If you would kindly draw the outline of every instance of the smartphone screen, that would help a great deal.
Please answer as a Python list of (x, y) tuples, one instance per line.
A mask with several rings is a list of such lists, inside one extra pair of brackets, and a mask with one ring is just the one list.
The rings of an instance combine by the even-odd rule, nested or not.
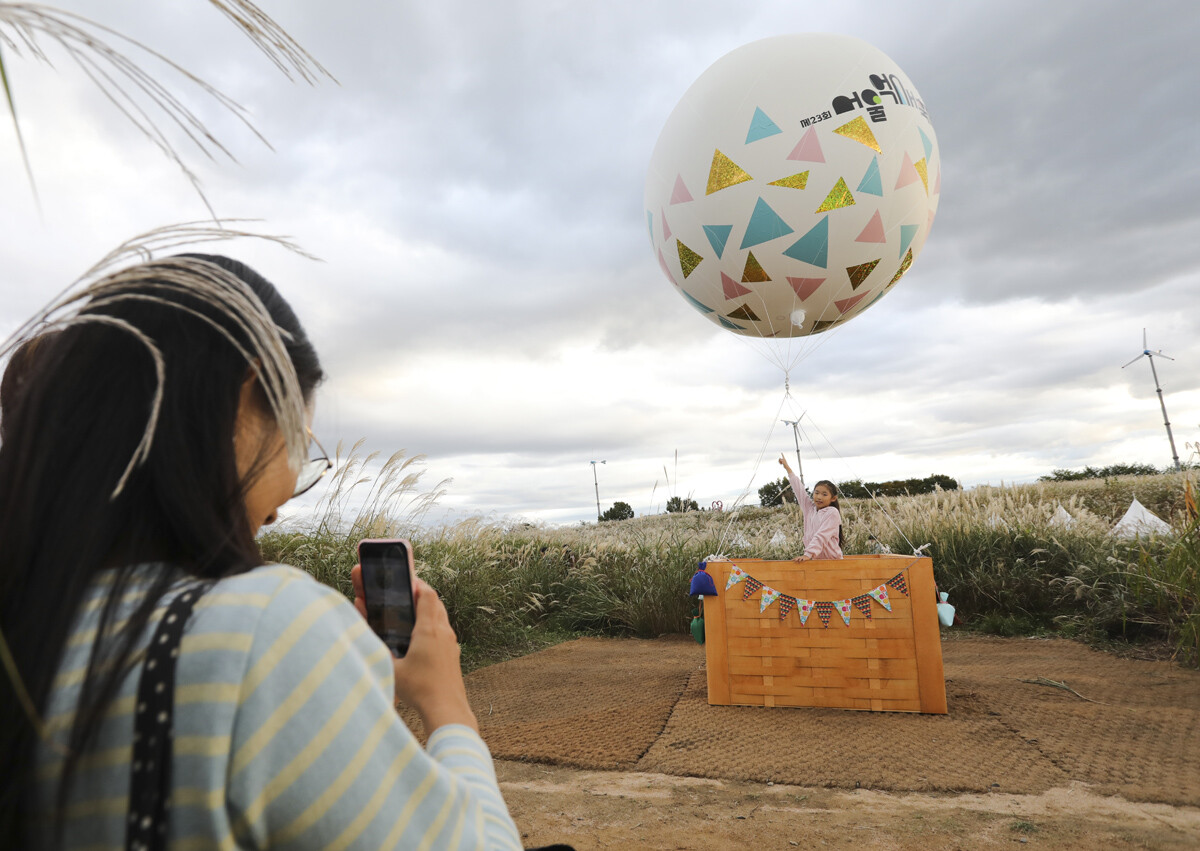
[(408, 649), (415, 619), (415, 613), (411, 580), (412, 557), (410, 544), (402, 539), (364, 540), (359, 543), (358, 550), (368, 624), (389, 648), (395, 657), (403, 657)]

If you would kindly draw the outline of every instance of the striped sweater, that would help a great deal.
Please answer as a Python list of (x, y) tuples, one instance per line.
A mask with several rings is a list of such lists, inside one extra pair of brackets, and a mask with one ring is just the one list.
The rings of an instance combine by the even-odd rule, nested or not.
[[(471, 728), (450, 724), (433, 731), (424, 749), (393, 709), (393, 671), (390, 653), (343, 596), (295, 568), (275, 565), (219, 581), (199, 602), (184, 634), (177, 663), (169, 847), (175, 851), (198, 849), (384, 849), (521, 848), (520, 837), (501, 797), (487, 747)], [(125, 837), (138, 665), (124, 681), (70, 790), (63, 825), (66, 849), (122, 849)], [(102, 579), (94, 585), (79, 612), (44, 714), (54, 739), (65, 744), (108, 586)], [(61, 752), (43, 742), (38, 751), (37, 794), (46, 832), (62, 765)], [(148, 642), (166, 606), (160, 606), (142, 638)], [(134, 590), (121, 602), (126, 613), (142, 594)]]

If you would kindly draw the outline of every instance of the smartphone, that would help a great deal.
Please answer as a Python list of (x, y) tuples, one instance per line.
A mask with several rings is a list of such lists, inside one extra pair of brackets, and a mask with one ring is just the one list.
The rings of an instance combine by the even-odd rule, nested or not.
[(398, 659), (404, 656), (408, 649), (415, 620), (415, 611), (412, 586), (413, 560), (411, 544), (405, 539), (366, 539), (359, 542), (358, 552), (368, 624)]

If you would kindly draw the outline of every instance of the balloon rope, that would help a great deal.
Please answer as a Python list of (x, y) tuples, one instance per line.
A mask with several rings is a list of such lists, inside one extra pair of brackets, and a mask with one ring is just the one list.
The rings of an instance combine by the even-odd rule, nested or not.
[(779, 415), (790, 397), (790, 392), (786, 391), (783, 398), (772, 421), (772, 425), (763, 441), (750, 478), (745, 488), (735, 501), (718, 541), (718, 552), (724, 554), (725, 541), (728, 537), (737, 514), (751, 490), (758, 470), (761, 465), (774, 431), (779, 420)]

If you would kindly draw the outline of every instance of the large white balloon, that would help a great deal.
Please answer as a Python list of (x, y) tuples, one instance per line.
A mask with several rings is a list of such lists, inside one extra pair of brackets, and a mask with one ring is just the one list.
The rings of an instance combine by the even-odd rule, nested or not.
[(842, 35), (796, 34), (769, 38), (740, 47), (718, 60), (687, 91), (666, 122), (651, 159), (645, 186), (646, 220), (657, 261), (681, 295), (708, 318), (733, 332), (756, 337), (791, 337), (819, 333), (864, 311), (890, 290), (911, 265), (927, 239), (940, 197), (941, 164), (936, 137), (924, 104), (913, 83), (883, 52), (860, 40)]

